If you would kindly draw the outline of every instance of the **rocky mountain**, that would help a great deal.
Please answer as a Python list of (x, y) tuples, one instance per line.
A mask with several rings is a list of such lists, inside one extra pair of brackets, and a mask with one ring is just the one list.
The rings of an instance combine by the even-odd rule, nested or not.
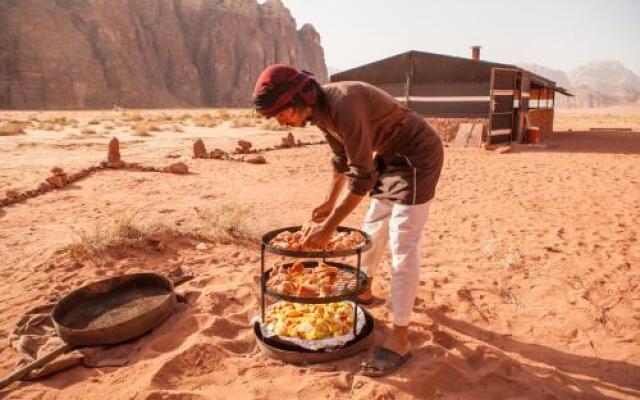
[(0, 108), (21, 109), (61, 109), (110, 108), (115, 105), (130, 107), (229, 107), (248, 106), (255, 81), (261, 70), (269, 64), (277, 62), (286, 63), (314, 72), (321, 82), (327, 81), (328, 77), (319, 35), (310, 24), (298, 30), (294, 18), (280, 0), (268, 0), (262, 4), (252, 0), (1, 0), (0, 5)]
[(585, 65), (577, 67), (566, 73), (560, 70), (555, 70), (532, 63), (522, 63), (517, 65), (530, 71), (555, 81), (558, 85), (566, 88), (576, 96), (572, 98), (560, 95), (556, 96), (560, 108), (581, 108), (604, 107), (621, 104), (626, 104), (640, 102), (640, 78), (618, 61), (594, 61)]

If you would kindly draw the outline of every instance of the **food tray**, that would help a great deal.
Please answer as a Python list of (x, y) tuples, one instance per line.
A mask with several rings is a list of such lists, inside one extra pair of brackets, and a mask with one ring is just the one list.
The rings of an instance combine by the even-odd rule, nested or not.
[[(341, 279), (346, 285), (345, 289), (338, 294), (332, 296), (316, 297), (305, 297), (293, 295), (289, 295), (281, 294), (271, 289), (267, 285), (271, 269), (266, 270), (262, 277), (266, 294), (274, 298), (300, 303), (311, 304), (319, 304), (332, 303), (347, 300), (351, 300), (356, 296), (362, 293), (367, 283), (367, 276), (363, 271), (359, 271), (359, 279), (357, 282), (355, 278), (358, 272), (357, 269), (346, 264), (328, 261), (325, 261), (326, 264), (340, 269)], [(319, 261), (303, 261), (305, 268), (314, 268), (319, 265)], [(282, 265), (286, 268), (290, 267), (295, 263), (286, 263)]]
[(363, 231), (354, 228), (344, 227), (338, 227), (336, 232), (351, 232), (355, 231), (360, 233), (365, 239), (359, 246), (351, 249), (333, 251), (317, 250), (310, 251), (300, 250), (289, 250), (276, 247), (270, 244), (271, 240), (281, 233), (285, 231), (295, 232), (301, 230), (303, 226), (292, 226), (271, 231), (262, 236), (261, 243), (266, 252), (285, 256), (303, 258), (327, 258), (344, 257), (354, 255), (367, 251), (372, 245), (371, 237)]
[(374, 319), (366, 309), (362, 309), (365, 316), (365, 325), (356, 337), (340, 348), (328, 350), (309, 350), (296, 345), (262, 337), (259, 321), (254, 323), (254, 332), (259, 347), (268, 357), (293, 364), (301, 365), (333, 361), (353, 356), (365, 350), (373, 343), (374, 337), (373, 333), (374, 325)]

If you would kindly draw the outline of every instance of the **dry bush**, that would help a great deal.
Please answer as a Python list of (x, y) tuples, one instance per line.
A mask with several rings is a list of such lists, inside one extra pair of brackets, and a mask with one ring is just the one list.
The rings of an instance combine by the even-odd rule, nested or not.
[(93, 135), (97, 133), (94, 129), (90, 128), (85, 128), (81, 130), (81, 134), (86, 135)]
[(179, 125), (173, 125), (171, 129), (172, 130), (175, 132), (182, 133), (184, 132), (184, 129)]
[(152, 131), (158, 131), (160, 130), (156, 125), (147, 123), (138, 123), (134, 125), (131, 128), (136, 136), (144, 137), (153, 136), (149, 133)]
[(257, 118), (257, 116), (256, 112), (250, 109), (243, 109), (235, 111), (235, 115), (236, 117), (255, 118)]
[(98, 125), (102, 122), (97, 119), (92, 119), (88, 121), (88, 125)]
[(123, 120), (129, 122), (139, 122), (144, 120), (144, 117), (138, 112), (130, 112), (128, 111), (124, 113), (124, 115)]
[(264, 129), (272, 131), (284, 131), (291, 130), (291, 128), (286, 126), (280, 125), (276, 119), (274, 118), (270, 118), (272, 119), (266, 119), (261, 123), (261, 127)]
[(25, 130), (28, 126), (28, 124), (23, 122), (7, 122), (7, 123), (0, 125), (0, 136), (9, 136), (20, 135), (25, 134)]
[(135, 212), (125, 212), (112, 226), (106, 227), (96, 225), (96, 226), (91, 232), (83, 231), (75, 232), (75, 237), (73, 242), (67, 249), (72, 258), (78, 260), (86, 259), (90, 257), (99, 256), (111, 249), (118, 247), (141, 248), (147, 245), (152, 237), (161, 233), (166, 232), (166, 228), (159, 225), (151, 225), (143, 223)]
[(78, 123), (78, 121), (74, 119), (66, 117), (67, 116), (59, 116), (61, 117), (56, 117), (50, 120), (49, 122), (50, 122), (57, 125), (63, 125), (61, 126), (76, 124)]
[(195, 208), (198, 217), (198, 221), (195, 226), (191, 228), (190, 232), (182, 232), (193, 236), (198, 239), (216, 243), (226, 244), (238, 241), (243, 242), (253, 241), (259, 236), (259, 231), (256, 220), (250, 220), (246, 209), (236, 204), (219, 204), (211, 208)]
[(61, 130), (61, 127), (60, 127), (54, 123), (49, 121), (43, 121), (38, 125), (36, 129), (42, 130), (45, 131), (57, 131)]
[(219, 125), (219, 120), (209, 114), (205, 113), (197, 117), (194, 122), (194, 125), (198, 127), (211, 127), (209, 128), (215, 127)]
[(256, 125), (256, 121), (252, 118), (242, 117), (238, 117), (232, 120), (231, 119), (230, 125), (232, 128), (251, 127), (255, 127)]
[(222, 120), (225, 121), (227, 121), (233, 118), (233, 115), (229, 110), (225, 109), (221, 109), (217, 111), (217, 117)]

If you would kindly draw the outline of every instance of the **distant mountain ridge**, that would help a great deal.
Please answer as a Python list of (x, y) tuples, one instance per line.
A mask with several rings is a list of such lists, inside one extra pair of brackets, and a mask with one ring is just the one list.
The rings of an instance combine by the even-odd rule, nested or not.
[(613, 60), (606, 60), (602, 61), (593, 61), (589, 63), (575, 68), (567, 72), (553, 69), (533, 63), (519, 63), (518, 65), (523, 68), (554, 81), (559, 85), (569, 90), (576, 97), (557, 96), (557, 106), (561, 108), (593, 108), (636, 103), (640, 102), (640, 77), (624, 66), (621, 62)]

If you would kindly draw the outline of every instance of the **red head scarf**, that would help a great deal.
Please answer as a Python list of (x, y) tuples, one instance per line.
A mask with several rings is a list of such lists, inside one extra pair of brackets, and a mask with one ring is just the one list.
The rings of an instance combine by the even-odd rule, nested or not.
[(310, 84), (315, 82), (310, 73), (305, 71), (299, 71), (290, 66), (282, 64), (275, 64), (266, 68), (260, 75), (258, 79), (252, 96), (255, 109), (264, 116), (269, 118), (274, 116), (292, 101), (298, 95), (306, 105), (311, 106), (315, 105), (317, 96), (317, 84)]

